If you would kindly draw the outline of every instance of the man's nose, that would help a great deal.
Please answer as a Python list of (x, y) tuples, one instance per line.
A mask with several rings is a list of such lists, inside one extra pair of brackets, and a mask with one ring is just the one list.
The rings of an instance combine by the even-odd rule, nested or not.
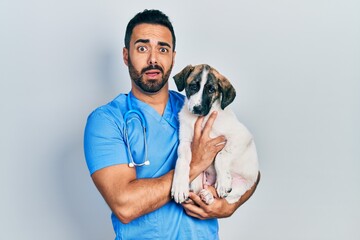
[(156, 65), (157, 63), (157, 53), (155, 49), (154, 49), (150, 51), (148, 62), (149, 65)]

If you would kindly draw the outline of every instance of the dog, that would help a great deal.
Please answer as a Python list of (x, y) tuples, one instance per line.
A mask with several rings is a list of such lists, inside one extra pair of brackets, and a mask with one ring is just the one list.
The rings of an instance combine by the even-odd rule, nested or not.
[[(255, 144), (252, 136), (248, 129), (241, 123), (237, 119), (235, 113), (227, 106), (235, 100), (236, 91), (227, 78), (222, 75), (212, 67), (206, 64), (202, 64), (194, 66), (189, 65), (173, 77), (175, 81), (177, 88), (180, 92), (185, 89), (186, 97), (184, 105), (179, 114), (180, 127), (179, 136), (178, 158), (176, 163), (171, 192), (172, 198), (178, 203), (184, 203), (188, 198), (190, 190), (199, 195), (205, 203), (210, 204), (215, 200), (210, 192), (202, 187), (205, 185), (214, 185), (220, 198), (225, 198), (229, 204), (237, 202), (244, 193), (253, 186), (256, 181), (258, 173), (258, 159)], [(217, 155), (212, 165), (189, 184), (189, 179), (191, 156), (191, 144), (194, 133), (194, 124), (199, 116), (205, 116), (205, 123), (212, 111), (217, 111), (218, 115), (213, 125), (210, 133), (210, 137), (215, 137), (221, 135), (225, 136), (226, 140), (225, 146)]]

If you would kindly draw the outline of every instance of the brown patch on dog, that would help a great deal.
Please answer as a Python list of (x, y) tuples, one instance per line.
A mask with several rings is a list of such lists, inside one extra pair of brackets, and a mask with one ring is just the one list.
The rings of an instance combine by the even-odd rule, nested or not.
[(193, 69), (188, 77), (186, 81), (187, 81), (187, 84), (189, 84), (193, 81), (196, 76), (200, 76), (201, 78), (201, 73), (203, 70), (204, 66), (202, 65), (195, 65), (197, 66), (193, 66)]
[(212, 73), (218, 80), (219, 87), (222, 94), (221, 103), (221, 108), (224, 109), (234, 100), (236, 96), (236, 92), (235, 89), (227, 78), (218, 72), (216, 69), (212, 68), (211, 69)]
[(180, 92), (184, 90), (185, 86), (185, 81), (187, 81), (188, 80), (191, 73), (194, 69), (195, 68), (191, 65), (188, 65), (181, 71), (173, 77), (174, 80), (177, 87)]

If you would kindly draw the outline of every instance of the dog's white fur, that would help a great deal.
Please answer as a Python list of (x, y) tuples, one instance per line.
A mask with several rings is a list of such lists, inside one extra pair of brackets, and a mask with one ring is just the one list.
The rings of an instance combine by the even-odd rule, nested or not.
[(210, 72), (206, 69), (204, 69), (201, 74), (201, 77), (200, 88), (198, 92), (196, 94), (192, 95), (190, 99), (187, 99), (187, 103), (185, 103), (188, 107), (189, 111), (191, 111), (195, 106), (200, 105), (201, 105), (202, 101), (202, 95), (204, 88), (206, 81), (207, 74)]
[(210, 166), (206, 173), (200, 175), (189, 184), (190, 162), (192, 157), (191, 148), (191, 143), (193, 139), (194, 129), (195, 122), (198, 116), (192, 113), (193, 107), (201, 103), (202, 90), (203, 90), (208, 72), (204, 67), (202, 74), (199, 92), (186, 99), (183, 107), (179, 114), (180, 126), (180, 130), (179, 134), (180, 142), (178, 149), (178, 159), (176, 165), (172, 187), (171, 194), (174, 199), (177, 203), (181, 203), (187, 200), (189, 195), (190, 190), (201, 195), (201, 197), (207, 204), (211, 204), (213, 200), (212, 196), (208, 191), (203, 189), (204, 179), (205, 175), (212, 175), (216, 174), (216, 181), (215, 185), (219, 197), (224, 198), (230, 203), (237, 202), (245, 192), (252, 187), (257, 178), (258, 172), (258, 159), (254, 141), (252, 135), (244, 125), (237, 120), (236, 116), (232, 110), (228, 108), (222, 109), (220, 103), (220, 99), (216, 100), (213, 104), (209, 113), (205, 117), (204, 124), (212, 112), (217, 110), (218, 114), (211, 131), (210, 137), (214, 137), (224, 135), (227, 141), (225, 146), (217, 155), (213, 165)]

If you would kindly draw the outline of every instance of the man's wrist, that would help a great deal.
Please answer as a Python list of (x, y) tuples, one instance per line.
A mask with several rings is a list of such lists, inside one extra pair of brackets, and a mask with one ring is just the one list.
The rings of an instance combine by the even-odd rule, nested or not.
[(190, 164), (190, 173), (189, 178), (190, 182), (194, 180), (202, 171), (199, 167), (198, 165), (194, 164)]

